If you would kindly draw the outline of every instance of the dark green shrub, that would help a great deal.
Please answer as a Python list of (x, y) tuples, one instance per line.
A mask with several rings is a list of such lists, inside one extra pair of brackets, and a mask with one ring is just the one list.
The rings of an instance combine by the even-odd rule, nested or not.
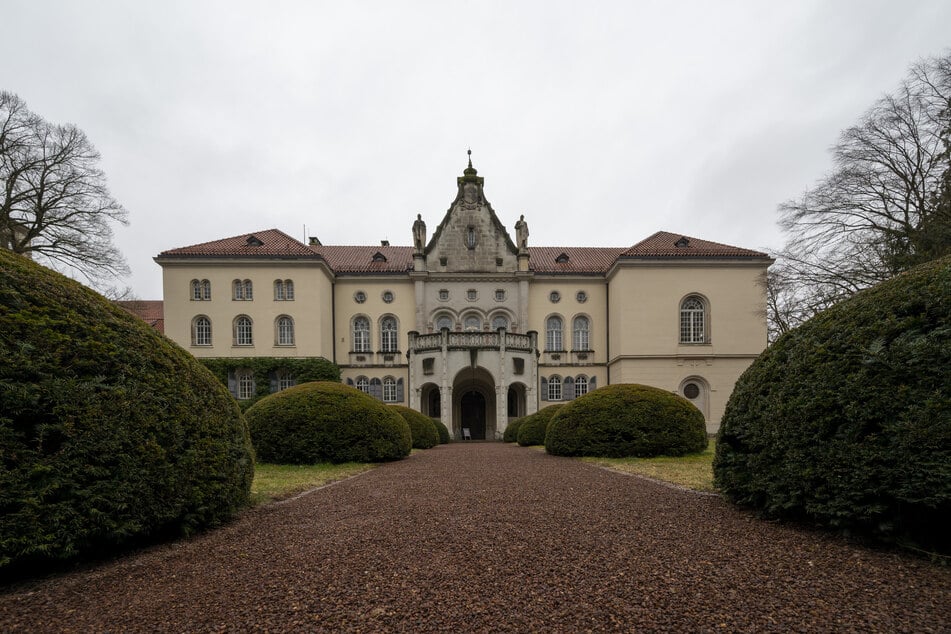
[(236, 389), (235, 374), (238, 370), (250, 370), (254, 379), (254, 395), (251, 399), (237, 401), (241, 410), (245, 411), (262, 398), (278, 391), (278, 372), (286, 372), (293, 376), (295, 384), (319, 381), (340, 381), (340, 367), (323, 357), (292, 358), (288, 357), (254, 357), (252, 358), (204, 358), (198, 360), (211, 370), (218, 380), (230, 390), (233, 396)]
[(545, 441), (546, 450), (554, 455), (573, 456), (627, 457), (678, 456), (701, 451), (708, 445), (703, 414), (686, 399), (659, 388), (636, 384), (616, 384), (603, 387), (577, 398), (566, 405), (550, 425)]
[(427, 449), (439, 444), (439, 434), (432, 418), (426, 416), (419, 412), (408, 407), (397, 405), (390, 405), (390, 407), (398, 412), (408, 424), (411, 432), (412, 440), (412, 447), (418, 449)]
[(441, 422), (441, 420), (435, 418), (431, 418), (437, 430), (440, 444), (448, 444), (451, 438), (450, 433), (446, 425)]
[(518, 432), (522, 424), (527, 417), (526, 415), (509, 422), (503, 434), (503, 441), (508, 443), (513, 442), (517, 442), (518, 436)]
[(722, 419), (714, 463), (715, 484), (730, 500), (757, 509), (768, 517), (804, 520), (889, 541), (909, 540), (928, 548), (951, 550), (951, 410), (951, 257), (909, 271), (844, 301), (779, 339), (739, 378)]
[(85, 287), (27, 259), (0, 248), (0, 519), (0, 570), (111, 551), (114, 547), (155, 538), (188, 533), (222, 522), (248, 503), (253, 469), (253, 458), (247, 427), (233, 399), (212, 374), (187, 353), (145, 323)]
[(518, 444), (521, 446), (544, 445), (547, 430), (549, 424), (553, 418), (565, 405), (560, 403), (547, 406), (533, 414), (522, 418), (522, 422), (519, 426), (516, 436)]
[(258, 456), (262, 461), (285, 464), (313, 464), (319, 462), (371, 462), (400, 459), (410, 454), (412, 442), (410, 427), (399, 413), (370, 396), (354, 388), (335, 382), (314, 382), (296, 386), (263, 398), (246, 412), (251, 438)]

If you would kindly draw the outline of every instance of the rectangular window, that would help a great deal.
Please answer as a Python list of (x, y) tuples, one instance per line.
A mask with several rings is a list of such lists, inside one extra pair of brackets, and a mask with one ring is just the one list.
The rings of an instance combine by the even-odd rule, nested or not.
[(386, 379), (383, 383), (383, 402), (397, 402), (397, 387), (395, 382), (391, 379)]
[(560, 401), (562, 398), (562, 385), (560, 379), (556, 377), (554, 377), (548, 380), (548, 400), (553, 401)]

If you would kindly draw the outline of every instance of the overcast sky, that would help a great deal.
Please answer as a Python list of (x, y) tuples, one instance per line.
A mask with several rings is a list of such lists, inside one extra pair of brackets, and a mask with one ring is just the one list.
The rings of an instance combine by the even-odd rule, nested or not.
[(830, 169), (829, 147), (882, 93), (894, 89), (914, 60), (946, 51), (951, 44), (951, 0), (559, 2), (555, 1), (314, 2), (88, 1), (0, 0), (0, 88), (17, 93), (33, 111), (53, 122), (78, 124), (98, 148), (112, 193), (129, 210), (130, 226), (117, 229), (116, 240), (133, 270), (127, 284), (140, 299), (161, 299), (161, 269), (151, 258), (164, 250), (274, 227), (303, 240), (306, 231), (326, 244), (412, 244), (411, 223), (420, 212), (432, 233), (455, 196), (455, 179), (466, 166), (466, 148), (485, 183), (485, 195), (509, 231), (524, 213), (534, 246), (629, 246), (660, 229), (749, 248), (776, 249), (784, 242), (776, 224), (776, 205), (800, 194)]

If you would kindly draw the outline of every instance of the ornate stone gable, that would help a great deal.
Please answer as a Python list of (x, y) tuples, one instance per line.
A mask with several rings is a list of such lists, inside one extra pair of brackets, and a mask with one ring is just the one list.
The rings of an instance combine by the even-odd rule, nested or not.
[(484, 179), (478, 175), (470, 160), (463, 175), (457, 178), (457, 195), (425, 249), (426, 269), (432, 272), (486, 273), (515, 272), (517, 268), (517, 249), (510, 236), (485, 197), (483, 189)]

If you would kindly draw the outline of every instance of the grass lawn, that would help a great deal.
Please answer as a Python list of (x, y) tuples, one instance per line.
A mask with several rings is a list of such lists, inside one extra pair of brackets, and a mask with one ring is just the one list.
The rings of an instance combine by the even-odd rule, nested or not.
[(583, 461), (621, 471), (646, 476), (684, 486), (691, 489), (710, 492), (714, 491), (713, 482), (712, 463), (715, 447), (715, 441), (711, 439), (707, 449), (703, 453), (679, 457), (631, 458), (582, 458)]
[(348, 463), (338, 464), (322, 463), (314, 465), (285, 465), (258, 463), (255, 467), (255, 472), (251, 490), (252, 504), (258, 505), (277, 500), (285, 499), (303, 491), (353, 476), (371, 469), (378, 465), (361, 463)]

